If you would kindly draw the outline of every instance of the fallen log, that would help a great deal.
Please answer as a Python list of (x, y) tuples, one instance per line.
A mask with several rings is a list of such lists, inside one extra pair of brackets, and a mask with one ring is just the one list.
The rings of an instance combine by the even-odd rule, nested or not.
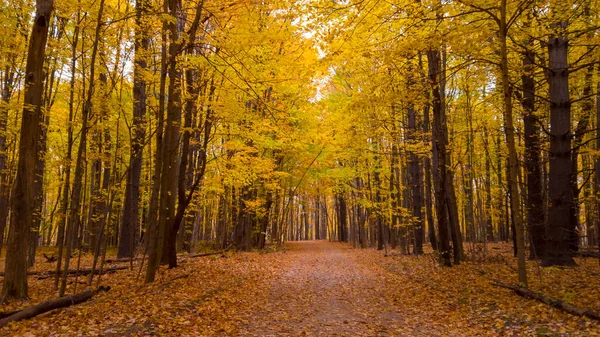
[(101, 292), (110, 290), (110, 287), (100, 287), (96, 290), (87, 290), (76, 294), (64, 296), (59, 298), (50, 300), (37, 305), (31, 306), (2, 319), (0, 319), (0, 328), (10, 322), (33, 318), (34, 317), (55, 309), (66, 307), (84, 302)]
[[(28, 276), (37, 275), (37, 279), (43, 279), (55, 276), (56, 272), (54, 271), (31, 271), (26, 273)], [(68, 275), (71, 276), (78, 274), (79, 275), (87, 275), (91, 273), (91, 268), (87, 268), (89, 269), (69, 270)], [(106, 268), (102, 271), (104, 273), (111, 272), (115, 272), (115, 271), (128, 269), (130, 267), (124, 266), (116, 266), (112, 267)], [(4, 272), (0, 273), (0, 277), (4, 277)], [(94, 274), (98, 274), (100, 271), (97, 269)]]
[(137, 261), (142, 259), (138, 257), (137, 257), (132, 259), (130, 258), (123, 258), (109, 259), (105, 260), (105, 263), (109, 264), (114, 263), (124, 263), (132, 261)]
[(222, 250), (208, 253), (192, 254), (188, 255), (187, 258), (192, 258), (208, 256), (222, 254), (228, 251), (232, 246), (233, 245), (231, 245), (226, 248)]
[[(37, 275), (49, 273), (49, 271), (28, 271), (27, 274), (29, 276), (33, 275)], [(4, 272), (0, 272), (0, 277), (4, 277), (5, 275), (5, 273)]]
[(600, 252), (594, 251), (581, 251), (574, 253), (575, 258), (576, 257), (593, 258), (600, 258)]
[(187, 258), (192, 258), (203, 257), (208, 256), (221, 254), (225, 252), (226, 251), (218, 251), (214, 252), (206, 253), (196, 254), (192, 254), (187, 256)]
[[(102, 271), (102, 274), (115, 272), (121, 270), (125, 270), (130, 267), (124, 266), (114, 266), (116, 267), (105, 268), (101, 271), (98, 269), (94, 269), (94, 274), (100, 274)], [(72, 276), (77, 275), (82, 276), (89, 275), (92, 271), (91, 267), (87, 269), (73, 270), (69, 270), (68, 276)], [(53, 271), (42, 274), (40, 274), (36, 277), (38, 280), (45, 279), (55, 277), (56, 273)]]
[(12, 310), (14, 311), (0, 312), (0, 319), (8, 317), (13, 315), (21, 311), (22, 310)]
[(563, 301), (551, 298), (539, 293), (523, 287), (515, 285), (511, 285), (503, 283), (499, 281), (494, 281), (490, 283), (495, 286), (501, 287), (513, 290), (517, 294), (523, 297), (533, 299), (546, 304), (550, 306), (568, 313), (578, 316), (584, 316), (596, 320), (600, 321), (600, 313), (594, 311), (590, 309), (578, 307), (570, 304)]

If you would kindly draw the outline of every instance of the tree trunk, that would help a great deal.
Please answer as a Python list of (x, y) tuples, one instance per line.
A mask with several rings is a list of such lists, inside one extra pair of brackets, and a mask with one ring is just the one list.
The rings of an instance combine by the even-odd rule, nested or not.
[[(546, 229), (546, 249), (542, 263), (544, 266), (559, 265), (576, 265), (569, 251), (569, 240), (573, 226), (570, 211), (573, 205), (573, 198), (570, 181), (572, 173), (571, 158), (571, 134), (570, 130), (571, 116), (568, 78), (568, 39), (560, 34), (556, 34), (548, 40), (549, 72), (550, 130), (549, 187), (548, 191), (550, 202), (548, 213), (548, 225)], [(566, 29), (566, 22), (556, 23), (556, 29)]]
[[(63, 255), (65, 230), (67, 221), (70, 192), (71, 168), (71, 164), (74, 140), (73, 139), (73, 124), (75, 112), (75, 87), (77, 56), (77, 47), (79, 39), (79, 30), (77, 25), (74, 31), (73, 41), (71, 51), (71, 61), (70, 68), (71, 74), (69, 92), (69, 122), (67, 128), (67, 150), (65, 168), (65, 176), (60, 211), (60, 219), (58, 224), (57, 243), (56, 245), (58, 249), (57, 254), (56, 276), (54, 280), (54, 288), (58, 290), (58, 285)], [(77, 20), (80, 21), (80, 11), (77, 15)]]
[(6, 65), (3, 83), (2, 100), (0, 103), (0, 254), (4, 243), (6, 223), (8, 223), (8, 219), (10, 200), (9, 201), (11, 187), (9, 183), (10, 178), (10, 174), (7, 163), (7, 128), (9, 107), (8, 106), (13, 90), (15, 83), (15, 73), (11, 67), (7, 66)]
[[(167, 31), (169, 23), (164, 19), (161, 31), (161, 62), (159, 92), (159, 102), (156, 132), (156, 148), (154, 156), (154, 173), (152, 177), (152, 187), (149, 205), (148, 220), (148, 224), (144, 241), (146, 242), (146, 248), (148, 255), (148, 261), (145, 278), (145, 283), (150, 283), (154, 281), (156, 270), (160, 261), (160, 253), (162, 253), (162, 237), (159, 237), (161, 230), (159, 227), (159, 202), (163, 163), (163, 150), (165, 105), (166, 91), (166, 77), (168, 70), (168, 60)], [(168, 0), (163, 1), (163, 12), (169, 12)]]
[(525, 170), (527, 185), (527, 220), (530, 239), (530, 258), (539, 258), (543, 256), (544, 252), (545, 238), (544, 210), (543, 203), (540, 148), (539, 130), (537, 118), (535, 115), (535, 84), (533, 76), (535, 53), (529, 49), (526, 49), (522, 56), (523, 69), (523, 73), (521, 77), (523, 94), (522, 101), (524, 112), (523, 120), (524, 126), (525, 150)]
[[(453, 258), (455, 264), (459, 264), (463, 257), (463, 251), (462, 236), (460, 230), (457, 201), (454, 184), (454, 173), (452, 169), (452, 164), (450, 152), (446, 150), (442, 155), (445, 155), (446, 183), (447, 184), (445, 194), (447, 205), (448, 217), (450, 228), (450, 232), (453, 245)], [(441, 134), (444, 138), (445, 145), (449, 143), (448, 128), (445, 107), (446, 77), (446, 51), (444, 46), (442, 53), (439, 86), (440, 103), (441, 127), (442, 131)]]
[(508, 151), (508, 183), (510, 187), (510, 196), (511, 220), (515, 228), (516, 245), (518, 265), (519, 282), (525, 286), (527, 285), (526, 264), (525, 255), (524, 232), (521, 215), (521, 203), (518, 185), (519, 164), (517, 151), (515, 141), (512, 106), (512, 91), (509, 80), (509, 76), (507, 42), (507, 37), (508, 31), (506, 13), (507, 7), (506, 0), (502, 0), (500, 7), (501, 14), (500, 25), (500, 37), (501, 75), (504, 103), (504, 126)]
[[(570, 212), (570, 221), (571, 227), (569, 230), (569, 250), (571, 253), (579, 251), (579, 231), (580, 223), (579, 219), (580, 207), (579, 195), (580, 191), (578, 180), (579, 174), (579, 159), (580, 149), (583, 144), (585, 134), (587, 131), (593, 108), (593, 101), (591, 97), (592, 91), (592, 80), (594, 69), (594, 65), (588, 66), (584, 81), (583, 97), (586, 97), (583, 102), (582, 107), (582, 115), (576, 127), (573, 139), (573, 144), (571, 152), (571, 171), (570, 186), (573, 200)], [(588, 49), (589, 53), (592, 50)]]
[(136, 240), (136, 233), (139, 227), (139, 202), (143, 147), (145, 139), (146, 91), (146, 82), (144, 79), (144, 73), (147, 67), (146, 57), (145, 53), (148, 48), (150, 40), (147, 31), (143, 25), (142, 17), (146, 12), (146, 5), (145, 0), (136, 0), (136, 28), (134, 40), (134, 76), (133, 91), (134, 101), (132, 126), (130, 144), (131, 152), (129, 160), (129, 167), (127, 173), (127, 178), (119, 240), (119, 245), (117, 255), (118, 258), (130, 257), (134, 255)]
[(59, 296), (63, 296), (66, 288), (67, 280), (67, 274), (71, 257), (72, 245), (75, 233), (80, 226), (81, 218), (80, 219), (81, 208), (82, 186), (82, 181), (86, 164), (86, 151), (89, 116), (92, 108), (92, 97), (95, 81), (95, 65), (102, 24), (102, 17), (105, 0), (100, 0), (99, 9), (96, 28), (90, 63), (90, 78), (87, 98), (84, 104), (82, 115), (82, 125), (80, 135), (80, 139), (74, 175), (73, 189), (69, 214), (66, 230), (66, 247), (64, 269), (61, 284), (59, 290)]
[(336, 194), (337, 213), (338, 237), (339, 242), (348, 242), (347, 227), (347, 211), (346, 202), (344, 197), (343, 192), (339, 191)]
[(27, 256), (29, 232), (33, 222), (35, 199), (33, 188), (36, 178), (36, 168), (39, 160), (38, 147), (38, 140), (43, 119), (42, 107), (43, 87), (43, 69), (49, 25), (53, 8), (53, 0), (37, 0), (35, 17), (29, 43), (25, 73), (24, 106), (22, 116), (19, 149), (19, 156), (11, 206), (11, 225), (9, 230), (5, 269), (5, 274), (2, 291), (2, 301), (13, 298), (18, 299), (24, 299), (28, 297), (27, 276)]
[(492, 177), (491, 172), (491, 159), (489, 141), (489, 135), (487, 130), (484, 126), (484, 135), (486, 155), (485, 156), (485, 191), (486, 195), (485, 202), (486, 224), (486, 240), (489, 242), (493, 242), (495, 238), (494, 234), (493, 221), (494, 217), (492, 215), (494, 211), (492, 208), (492, 196), (491, 181)]
[[(409, 160), (410, 179), (412, 191), (412, 215), (414, 220), (413, 227), (414, 225), (415, 239), (414, 254), (423, 254), (423, 235), (424, 237), (423, 225), (424, 221), (422, 213), (423, 200), (422, 195), (422, 185), (420, 161), (417, 155), (414, 151), (410, 151)], [(412, 107), (408, 109), (408, 124), (409, 130), (408, 139), (413, 142), (416, 143), (417, 139), (416, 135), (418, 131), (417, 127), (416, 114), (416, 110)], [(418, 145), (413, 143), (413, 146)]]
[[(599, 251), (600, 251), (600, 189), (600, 157), (596, 156), (594, 160), (595, 178), (595, 186), (594, 190), (596, 199), (596, 221), (595, 225), (596, 235), (595, 241), (598, 245)], [(596, 136), (596, 151), (600, 151), (600, 80), (598, 80), (596, 90)], [(600, 74), (600, 65), (599, 63), (597, 73)]]
[(440, 91), (440, 84), (439, 80), (440, 74), (440, 54), (439, 50), (430, 50), (427, 52), (428, 64), (428, 74), (432, 95), (433, 128), (432, 133), (432, 142), (434, 158), (434, 183), (437, 179), (436, 200), (436, 211), (439, 233), (439, 240), (440, 264), (444, 266), (451, 266), (449, 239), (449, 227), (447, 215), (447, 208), (446, 191), (447, 187), (446, 148), (446, 142), (445, 129), (443, 128), (445, 117), (443, 113)]

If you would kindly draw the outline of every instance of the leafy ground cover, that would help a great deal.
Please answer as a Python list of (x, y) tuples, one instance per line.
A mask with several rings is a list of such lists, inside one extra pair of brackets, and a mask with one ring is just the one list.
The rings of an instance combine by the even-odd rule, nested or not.
[[(89, 302), (41, 315), (31, 320), (12, 323), (0, 330), (0, 335), (15, 336), (321, 336), (578, 336), (598, 336), (600, 329), (598, 322), (564, 313), (538, 302), (520, 297), (508, 290), (491, 285), (492, 279), (512, 284), (516, 278), (514, 262), (506, 245), (489, 245), (485, 257), (475, 246), (470, 256), (473, 261), (449, 268), (441, 268), (432, 252), (421, 256), (406, 256), (369, 249), (364, 250), (354, 249), (347, 245), (322, 241), (288, 243), (284, 251), (273, 253), (240, 253), (189, 259), (173, 270), (161, 270), (158, 281), (150, 285), (142, 285), (136, 268), (102, 276), (100, 284), (113, 287), (109, 292), (99, 294)], [(533, 262), (529, 262), (530, 287), (547, 295), (570, 303), (600, 311), (600, 270), (597, 259), (581, 259), (577, 268), (540, 268)], [(55, 297), (52, 278), (39, 280), (30, 275), (30, 300), (24, 303), (14, 302), (2, 307), (0, 311), (6, 311), (40, 302)], [(87, 278), (72, 278), (69, 291), (85, 289)], [(35, 270), (51, 269), (52, 264), (39, 262)], [(90, 263), (89, 258), (83, 258), (82, 267)]]

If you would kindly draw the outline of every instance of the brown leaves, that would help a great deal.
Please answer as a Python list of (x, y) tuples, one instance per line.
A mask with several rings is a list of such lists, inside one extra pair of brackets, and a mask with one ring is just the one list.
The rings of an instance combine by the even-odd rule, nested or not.
[[(483, 263), (466, 263), (450, 268), (441, 268), (432, 256), (404, 256), (395, 254), (387, 257), (372, 249), (354, 250), (345, 245), (320, 241), (288, 244), (289, 251), (268, 254), (247, 253), (192, 259), (173, 270), (160, 270), (156, 283), (143, 285), (136, 281), (137, 271), (120, 271), (102, 277), (102, 283), (113, 287), (109, 293), (99, 294), (89, 302), (43, 315), (28, 321), (12, 323), (0, 331), (0, 335), (71, 336), (148, 336), (153, 335), (176, 336), (261, 336), (265, 335), (290, 336), (409, 336), (414, 335), (437, 336), (556, 335), (594, 335), (600, 328), (598, 323), (558, 311), (538, 302), (527, 300), (489, 284), (490, 278), (509, 282), (515, 279), (514, 260), (507, 249), (489, 250), (497, 255)], [(554, 268), (540, 269), (532, 262), (528, 263), (532, 289), (577, 305), (599, 310), (598, 265), (581, 260), (579, 268), (563, 269)], [(31, 299), (28, 303), (13, 303), (0, 309), (5, 311), (55, 297), (51, 280), (35, 280), (30, 277)], [(42, 268), (45, 263), (41, 262), (35, 268)]]

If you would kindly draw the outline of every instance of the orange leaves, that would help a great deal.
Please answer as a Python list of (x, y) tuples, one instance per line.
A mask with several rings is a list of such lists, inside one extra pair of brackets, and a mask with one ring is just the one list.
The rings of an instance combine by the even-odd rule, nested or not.
[[(212, 257), (192, 259), (173, 270), (160, 270), (156, 284), (142, 285), (135, 281), (138, 271), (122, 271), (102, 277), (103, 283), (112, 286), (111, 292), (98, 295), (89, 302), (41, 316), (29, 321), (13, 323), (0, 331), (1, 335), (34, 336), (147, 336), (151, 335), (182, 336), (416, 336), (581, 335), (594, 335), (600, 327), (597, 322), (563, 313), (538, 302), (527, 300), (489, 284), (490, 279), (515, 280), (514, 259), (506, 245), (489, 244), (494, 248), (483, 263), (467, 262), (451, 268), (441, 268), (434, 255), (412, 256), (399, 255), (395, 252), (388, 256), (372, 249), (358, 250), (342, 244), (319, 241), (288, 243), (289, 250), (270, 254), (248, 253), (234, 254), (226, 258)], [(598, 265), (579, 260), (581, 267), (567, 270), (555, 268), (540, 269), (530, 262), (531, 287), (553, 297), (595, 310), (599, 309)], [(52, 297), (51, 280), (35, 280), (31, 283), (33, 302)]]

